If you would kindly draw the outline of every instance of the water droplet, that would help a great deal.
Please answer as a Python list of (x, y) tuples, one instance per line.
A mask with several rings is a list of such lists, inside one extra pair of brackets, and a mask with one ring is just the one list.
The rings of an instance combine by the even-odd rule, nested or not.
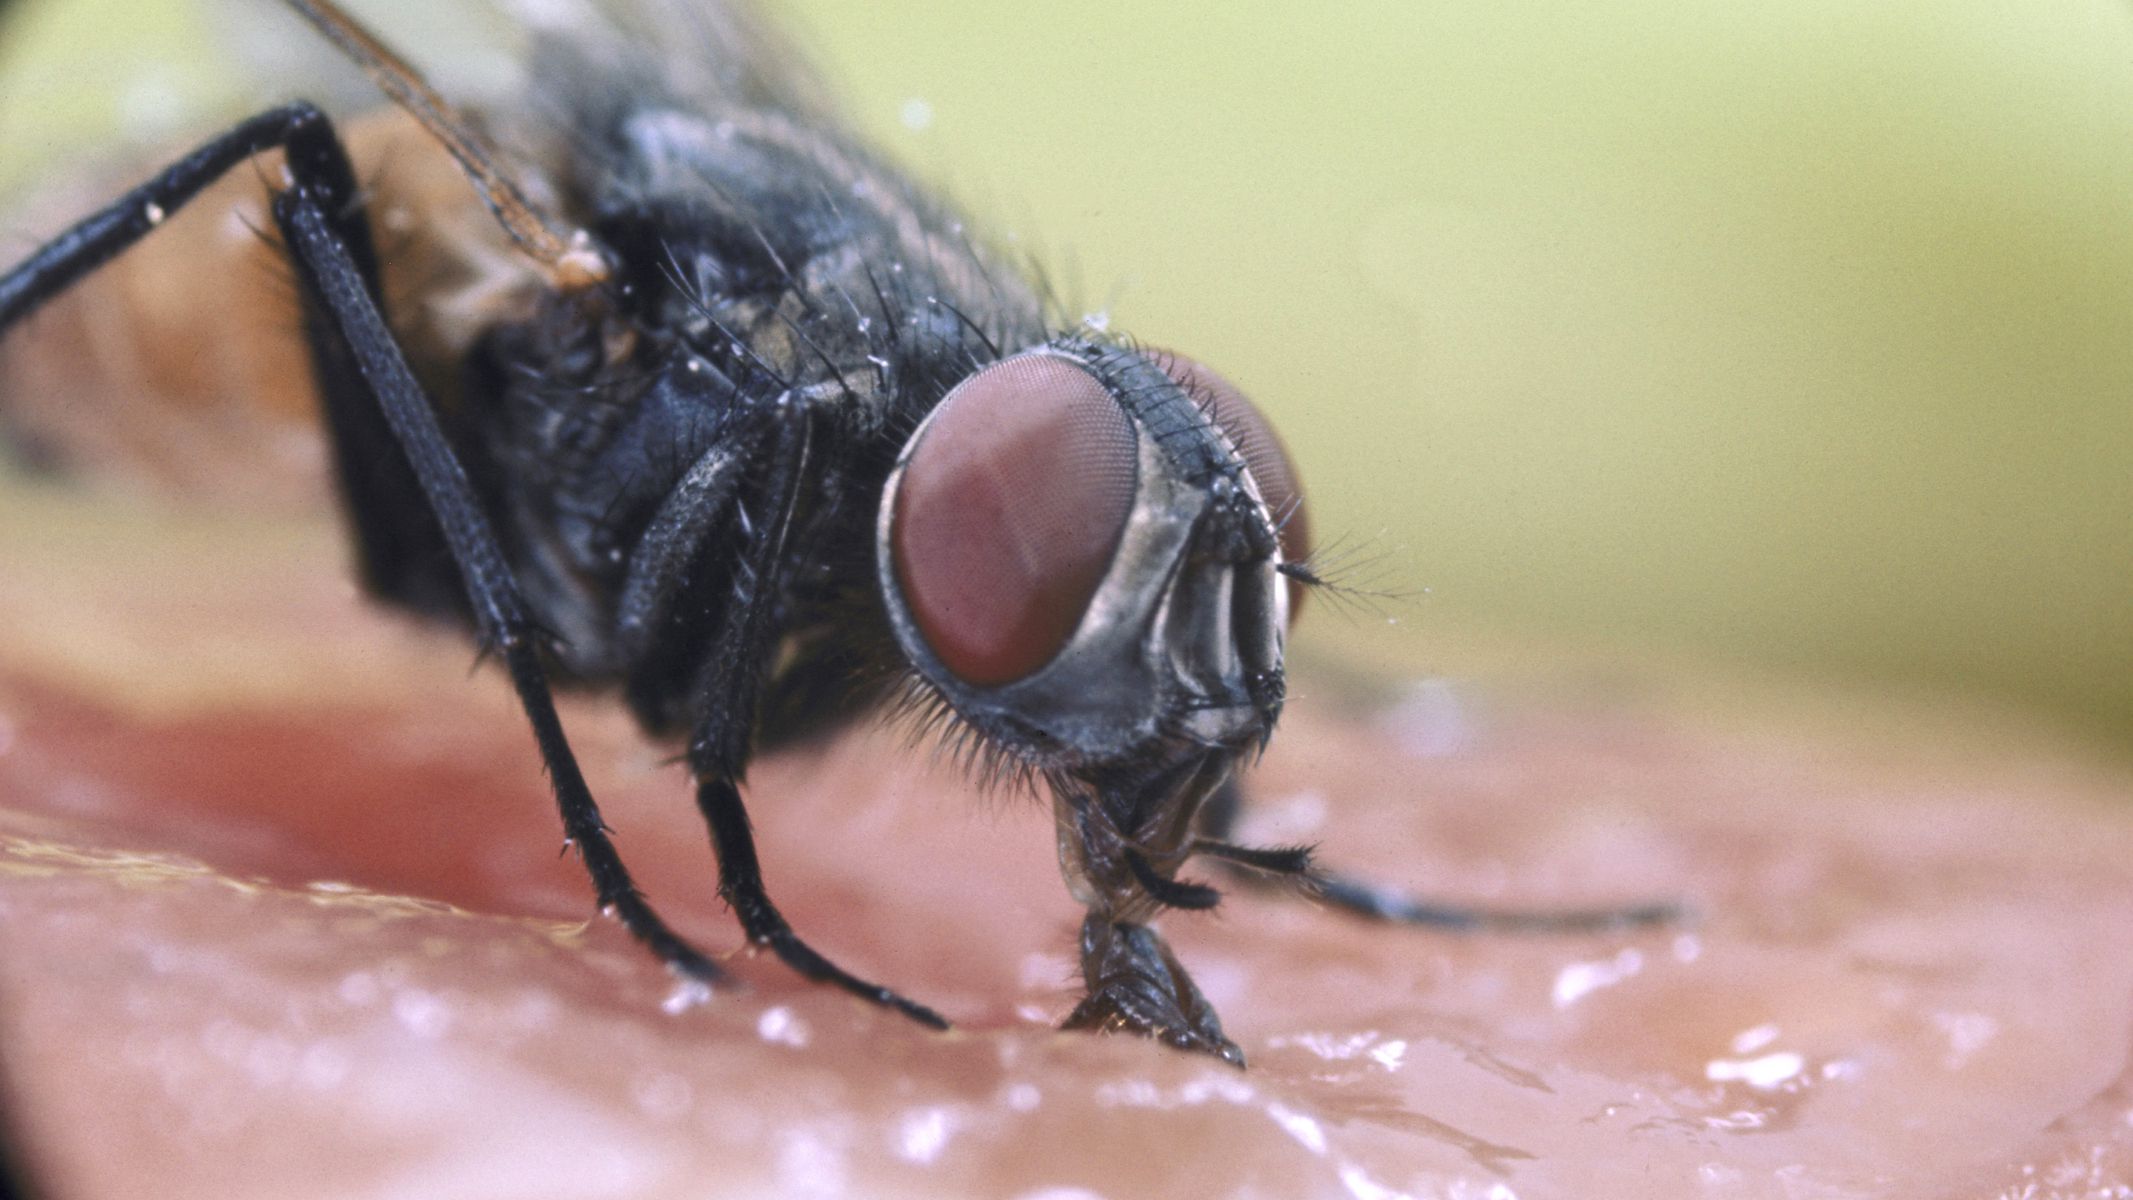
[(1752, 1053), (1770, 1045), (1779, 1037), (1780, 1029), (1775, 1023), (1764, 1023), (1743, 1031), (1733, 1038), (1730, 1047), (1733, 1053), (1743, 1055)]
[(931, 1107), (906, 1114), (900, 1123), (898, 1137), (898, 1154), (906, 1160), (920, 1164), (930, 1163), (938, 1157), (951, 1133), (951, 1115), (946, 1108)]
[(1324, 1155), (1328, 1148), (1324, 1131), (1316, 1120), (1275, 1101), (1268, 1104), (1265, 1109), (1269, 1116), (1300, 1144), (1315, 1154)]
[(764, 1011), (758, 1019), (757, 1028), (758, 1036), (765, 1042), (798, 1048), (806, 1046), (811, 1036), (808, 1026), (789, 1007), (777, 1006)]
[(1705, 1077), (1714, 1082), (1743, 1082), (1759, 1090), (1773, 1089), (1800, 1074), (1804, 1066), (1804, 1058), (1796, 1052), (1780, 1052), (1746, 1060), (1714, 1060), (1706, 1063)]
[(1568, 964), (1559, 971), (1551, 993), (1553, 1004), (1559, 1010), (1566, 1009), (1593, 992), (1613, 985), (1639, 972), (1643, 964), (1643, 955), (1635, 949), (1626, 948), (1609, 960)]
[(670, 1016), (676, 1016), (708, 1003), (713, 995), (711, 986), (700, 979), (684, 978), (679, 980), (662, 1002), (662, 1010)]
[(427, 1039), (438, 1039), (449, 1030), (454, 1018), (453, 1010), (441, 996), (419, 989), (408, 989), (395, 996), (391, 1006), (394, 1017), (415, 1036)]

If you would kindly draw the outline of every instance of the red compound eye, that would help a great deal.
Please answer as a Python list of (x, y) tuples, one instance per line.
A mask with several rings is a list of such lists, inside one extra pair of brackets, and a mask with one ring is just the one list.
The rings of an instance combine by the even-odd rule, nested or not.
[(1117, 549), (1136, 492), (1137, 440), (1131, 421), (1101, 383), (1078, 364), (1058, 355), (1030, 354), (992, 364), (963, 381), (943, 400), (907, 460), (889, 524), (890, 557), (903, 600), (919, 632), (943, 666), (969, 685), (996, 686), (1028, 676), (1056, 656), (1077, 629)]
[[(1239, 450), (1277, 526), (1283, 560), (1294, 563), (1304, 560), (1310, 552), (1310, 532), (1300, 479), (1281, 440), (1260, 410), (1227, 380), (1203, 364), (1181, 355), (1158, 351), (1154, 360), (1182, 387), (1208, 405), (1212, 419)], [(1292, 616), (1302, 589), (1292, 587)]]

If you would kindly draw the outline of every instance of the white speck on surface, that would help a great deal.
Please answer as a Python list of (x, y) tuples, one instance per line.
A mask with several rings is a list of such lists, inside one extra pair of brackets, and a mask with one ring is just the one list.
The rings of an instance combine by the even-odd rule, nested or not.
[(1730, 1043), (1730, 1048), (1734, 1054), (1751, 1054), (1768, 1046), (1778, 1039), (1781, 1030), (1775, 1023), (1763, 1023), (1743, 1031), (1735, 1036)]
[(934, 111), (932, 105), (922, 98), (913, 97), (905, 100), (899, 110), (899, 120), (905, 128), (914, 132), (921, 132), (931, 127), (934, 119)]
[(1705, 1077), (1712, 1082), (1743, 1082), (1759, 1090), (1772, 1089), (1799, 1075), (1805, 1066), (1801, 1054), (1787, 1051), (1744, 1060), (1714, 1060), (1706, 1063)]
[(417, 1037), (433, 1040), (443, 1036), (450, 1028), (453, 1021), (453, 1011), (443, 998), (433, 993), (419, 989), (407, 989), (394, 996), (391, 1007), (394, 1016), (404, 1028)]
[(1643, 954), (1634, 948), (1625, 948), (1611, 959), (1567, 964), (1558, 973), (1551, 992), (1553, 1006), (1559, 1010), (1566, 1009), (1592, 993), (1615, 984), (1638, 973), (1644, 964)]
[(1327, 1152), (1328, 1146), (1323, 1129), (1315, 1119), (1289, 1108), (1277, 1101), (1268, 1102), (1265, 1111), (1280, 1127), (1299, 1143), (1314, 1154), (1323, 1155)]
[(1013, 1111), (1026, 1113), (1035, 1110), (1041, 1103), (1041, 1092), (1036, 1086), (1026, 1083), (1017, 1083), (1006, 1089), (1003, 1098), (1005, 1104)]
[(1942, 1060), (1943, 1066), (1951, 1070), (1960, 1068), (1974, 1055), (1997, 1036), (2000, 1026), (1996, 1019), (1981, 1013), (1951, 1013), (1941, 1012), (1932, 1014), (1931, 1021), (1947, 1040), (1948, 1050)]
[(810, 1031), (805, 1022), (786, 1006), (775, 1006), (764, 1011), (757, 1021), (757, 1032), (760, 1039), (768, 1043), (788, 1046), (797, 1048), (806, 1046), (810, 1039)]
[(145, 204), (143, 210), (143, 216), (151, 226), (160, 225), (166, 217), (166, 212), (160, 205), (151, 201)]
[(676, 1016), (708, 1003), (712, 997), (712, 990), (708, 984), (696, 979), (681, 979), (662, 1001), (662, 1011), (671, 1016)]
[(1326, 1061), (1348, 1061), (1373, 1050), (1379, 1034), (1375, 1031), (1342, 1034), (1314, 1031), (1290, 1035), (1278, 1035), (1270, 1039), (1268, 1045), (1276, 1047), (1294, 1046), (1306, 1050)]
[(1339, 1178), (1348, 1192), (1358, 1200), (1415, 1200), (1410, 1193), (1398, 1191), (1378, 1182), (1359, 1166), (1352, 1164), (1344, 1164), (1338, 1169)]
[(1232, 1104), (1243, 1104), (1253, 1099), (1256, 1093), (1252, 1085), (1234, 1072), (1225, 1069), (1219, 1072), (1211, 1072), (1184, 1084), (1178, 1090), (1178, 1100), (1185, 1105), (1201, 1105), (1216, 1101)]
[(897, 1152), (904, 1160), (918, 1164), (926, 1164), (934, 1161), (945, 1146), (951, 1133), (951, 1115), (946, 1108), (930, 1107), (907, 1113), (899, 1123)]
[(1378, 1063), (1389, 1072), (1399, 1070), (1409, 1044), (1403, 1039), (1391, 1039), (1369, 1050), (1369, 1057)]

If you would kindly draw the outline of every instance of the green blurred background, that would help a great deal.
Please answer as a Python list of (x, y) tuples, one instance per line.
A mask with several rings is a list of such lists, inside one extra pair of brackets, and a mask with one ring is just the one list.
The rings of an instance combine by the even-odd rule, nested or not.
[[(1314, 7), (1155, 0), (1035, 7), (948, 0), (865, 6), (805, 0), (782, 7), (867, 129), (1002, 230), (1022, 234), (1122, 328), (1217, 363), (1274, 413), (1306, 475), (1318, 529), (1349, 534), (1389, 583), (1419, 596), (1349, 621), (1312, 617), (1332, 641), (1394, 638), (1419, 658), (1478, 638), (2005, 703), (2125, 751), (2133, 746), (2133, 4), (2120, 0), (1797, 0), (1761, 6), (1637, 0), (1371, 0)], [(16, 0), (0, 51), (0, 192), (110, 142), (115, 128), (152, 143), (257, 101), (226, 56), (234, 0), (207, 16), (180, 0)], [(433, 69), (437, 7), (355, 5)]]

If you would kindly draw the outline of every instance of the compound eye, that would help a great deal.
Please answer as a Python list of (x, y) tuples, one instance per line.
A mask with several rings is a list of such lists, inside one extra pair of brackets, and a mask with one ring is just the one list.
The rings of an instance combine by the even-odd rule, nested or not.
[(1204, 405), (1214, 423), (1235, 444), (1276, 526), (1283, 560), (1291, 563), (1303, 561), (1310, 553), (1310, 532), (1300, 479), (1283, 443), (1261, 411), (1225, 378), (1197, 361), (1174, 353), (1158, 352), (1154, 359), (1171, 378)]
[(1069, 358), (1031, 353), (995, 363), (970, 376), (945, 396), (909, 453), (890, 516), (889, 551), (897, 585), (917, 629), (942, 665), (967, 684), (991, 688), (1025, 677), (1052, 660), (1077, 630), (1117, 550), (1136, 493), (1138, 449), (1133, 423), (1099, 380)]

